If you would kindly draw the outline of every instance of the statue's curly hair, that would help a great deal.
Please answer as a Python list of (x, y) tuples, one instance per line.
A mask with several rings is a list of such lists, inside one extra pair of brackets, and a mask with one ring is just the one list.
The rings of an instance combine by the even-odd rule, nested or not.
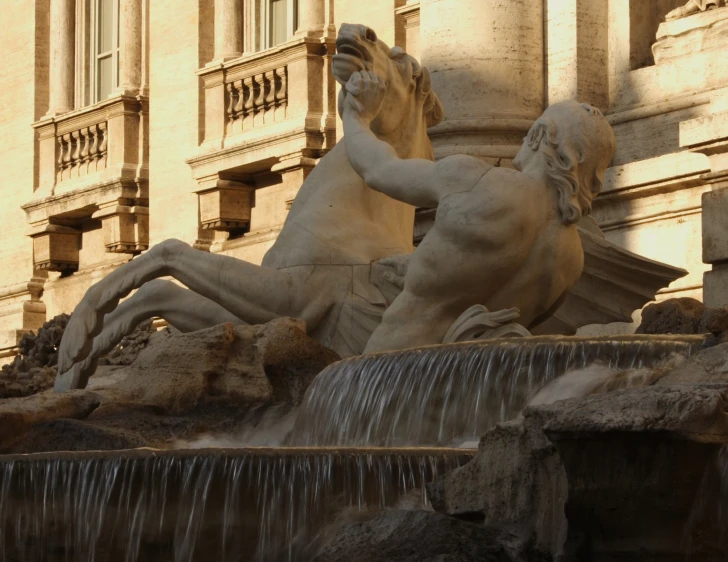
[(614, 136), (601, 111), (588, 104), (582, 103), (577, 105), (584, 109), (590, 116), (602, 119), (610, 132), (608, 147), (595, 146), (583, 126), (579, 126), (579, 135), (561, 135), (557, 123), (546, 113), (539, 118), (530, 129), (526, 138), (527, 145), (534, 151), (541, 150), (547, 169), (547, 184), (557, 190), (559, 211), (562, 221), (566, 224), (574, 224), (579, 222), (583, 215), (588, 215), (591, 211), (593, 198), (601, 191), (606, 164), (588, 165), (582, 166), (587, 158), (604, 157), (589, 152), (609, 150), (609, 162), (614, 149)]

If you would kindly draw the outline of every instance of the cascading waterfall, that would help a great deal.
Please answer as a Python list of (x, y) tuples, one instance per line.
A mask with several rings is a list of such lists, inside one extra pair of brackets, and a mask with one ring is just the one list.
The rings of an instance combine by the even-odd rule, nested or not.
[[(306, 560), (327, 528), (335, 520), (341, 522), (349, 511), (358, 512), (395, 505), (399, 498), (422, 487), (437, 476), (464, 464), (473, 456), (471, 451), (439, 449), (260, 449), (164, 451), (143, 450), (83, 453), (61, 453), (6, 457), (0, 460), (0, 555), (3, 561), (149, 562), (208, 560), (253, 560), (269, 562)], [(423, 493), (418, 505), (427, 501)]]
[(675, 353), (688, 355), (700, 346), (703, 337), (631, 336), (603, 338), (571, 338), (549, 336), (435, 346), (351, 358), (331, 365), (320, 374), (309, 389), (300, 410), (290, 443), (304, 446), (455, 446), (462, 442), (477, 439), (497, 422), (513, 418), (524, 408), (535, 391), (569, 371), (597, 363), (616, 369), (633, 369), (654, 367)]

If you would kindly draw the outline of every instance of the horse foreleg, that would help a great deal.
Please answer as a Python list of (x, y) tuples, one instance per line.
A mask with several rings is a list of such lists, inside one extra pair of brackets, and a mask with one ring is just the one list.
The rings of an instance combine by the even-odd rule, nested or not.
[(89, 289), (75, 310), (65, 330), (59, 353), (58, 372), (62, 374), (74, 364), (86, 358), (92, 350), (92, 338), (101, 332), (104, 316), (115, 309), (120, 299), (155, 278), (171, 275), (193, 291), (216, 303), (236, 317), (250, 324), (264, 323), (280, 316), (292, 316), (304, 319), (312, 330), (328, 309), (331, 301), (325, 287), (314, 287), (306, 283), (306, 271), (300, 269), (292, 273), (257, 266), (232, 257), (195, 250), (179, 240), (168, 240), (155, 246), (151, 250), (114, 271)]
[(66, 372), (58, 375), (54, 388), (59, 391), (85, 387), (89, 378), (95, 371), (99, 357), (110, 351), (141, 322), (154, 317), (161, 317), (171, 325), (183, 332), (196, 331), (223, 323), (246, 324), (243, 321), (213, 301), (169, 281), (156, 279), (145, 284), (133, 295), (122, 303), (105, 318), (102, 330), (93, 340), (91, 351), (85, 359), (76, 363)]

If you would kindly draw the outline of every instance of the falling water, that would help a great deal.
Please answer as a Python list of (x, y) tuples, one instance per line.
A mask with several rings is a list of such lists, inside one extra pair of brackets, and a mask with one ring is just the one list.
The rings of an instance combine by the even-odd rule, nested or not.
[(616, 338), (569, 338), (552, 336), (435, 346), (371, 355), (344, 360), (328, 367), (317, 377), (304, 398), (290, 443), (309, 446), (451, 446), (477, 438), (497, 422), (513, 418), (521, 411), (535, 391), (568, 371), (598, 363), (613, 369), (635, 369), (652, 367), (675, 353), (688, 355), (702, 343), (702, 337), (628, 336)]
[[(229, 450), (163, 451), (142, 450), (5, 457), (0, 462), (0, 555), (3, 561), (148, 562), (209, 560), (260, 561), (268, 562), (306, 560), (327, 526), (334, 520), (342, 521), (343, 514), (394, 505), (397, 500), (443, 473), (466, 463), (473, 451), (438, 449), (252, 449)], [(419, 506), (427, 502), (423, 494)]]

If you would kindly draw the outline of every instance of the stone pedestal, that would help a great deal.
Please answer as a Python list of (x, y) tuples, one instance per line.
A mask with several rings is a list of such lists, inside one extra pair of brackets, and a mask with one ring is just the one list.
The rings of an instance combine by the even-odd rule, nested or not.
[(710, 10), (686, 17), (662, 23), (658, 28), (657, 39), (652, 48), (654, 59), (656, 64), (672, 59), (710, 50), (722, 50), (728, 47), (728, 7)]
[(516, 154), (528, 129), (544, 109), (544, 39), (543, 2), (488, 0), (420, 0), (420, 32), (422, 63), (431, 70), (433, 88), (443, 101), (445, 120), (429, 131), (438, 159), (456, 153), (478, 156), (492, 162), (508, 163)]

